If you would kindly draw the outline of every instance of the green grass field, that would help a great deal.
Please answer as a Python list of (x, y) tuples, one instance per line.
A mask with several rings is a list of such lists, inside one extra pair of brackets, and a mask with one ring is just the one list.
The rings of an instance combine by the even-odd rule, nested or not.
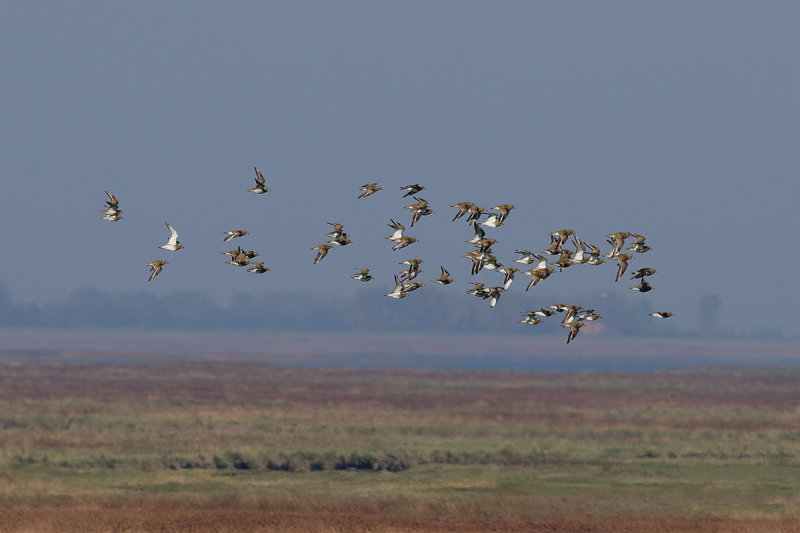
[(800, 508), (800, 372), (796, 369), (697, 370), (638, 374), (550, 373), (324, 369), (299, 369), (232, 361), (221, 363), (185, 363), (136, 365), (4, 364), (0, 372), (0, 531), (485, 531), (489, 526), (500, 531), (798, 531)]

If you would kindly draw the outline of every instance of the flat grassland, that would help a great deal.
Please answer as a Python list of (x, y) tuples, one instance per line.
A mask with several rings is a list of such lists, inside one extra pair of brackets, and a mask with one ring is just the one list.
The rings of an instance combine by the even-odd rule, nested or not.
[(363, 531), (645, 531), (800, 532), (800, 372), (796, 369), (701, 369), (642, 374), (379, 370), (335, 368), (294, 368), (232, 361), (133, 365), (21, 363), (0, 364), (0, 532), (77, 531), (300, 531), (304, 532)]

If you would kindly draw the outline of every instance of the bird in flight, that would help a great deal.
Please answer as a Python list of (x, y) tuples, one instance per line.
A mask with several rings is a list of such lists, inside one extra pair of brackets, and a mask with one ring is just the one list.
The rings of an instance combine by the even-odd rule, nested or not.
[(167, 222), (165, 223), (170, 233), (170, 236), (166, 244), (160, 246), (160, 248), (172, 251), (178, 250), (185, 247), (178, 241), (178, 234), (176, 230)]
[(402, 197), (412, 196), (426, 188), (419, 184), (411, 184), (400, 188), (407, 191)]
[(158, 260), (150, 261), (144, 265), (151, 267), (150, 276), (148, 281), (152, 281), (162, 270), (163, 266), (169, 262), (160, 259)]
[(369, 274), (369, 268), (356, 268), (360, 271), (351, 277), (352, 279), (364, 282), (372, 281), (373, 276)]
[(265, 183), (265, 179), (262, 173), (255, 167), (254, 168), (256, 175), (255, 182), (256, 180), (256, 185), (252, 188), (248, 189), (248, 191), (257, 194), (263, 194), (271, 190)]
[(247, 269), (247, 271), (253, 273), (262, 274), (270, 270), (269, 268), (264, 266), (264, 262), (259, 261), (253, 266)]
[(564, 325), (570, 329), (568, 336), (567, 343), (568, 344), (573, 340), (574, 340), (578, 333), (580, 328), (584, 326), (584, 323), (579, 321), (575, 321)]
[(123, 211), (119, 208), (119, 204), (118, 200), (114, 195), (107, 191), (105, 193), (109, 199), (105, 203), (106, 205), (104, 209), (99, 211), (103, 215), (102, 219), (110, 221), (116, 221), (121, 220)]
[(358, 198), (363, 198), (371, 195), (382, 189), (377, 183), (369, 183), (362, 186), (359, 190), (364, 191)]
[(248, 235), (248, 232), (245, 230), (238, 229), (240, 230), (232, 230), (223, 232), (228, 235), (225, 237), (223, 242), (226, 242), (232, 240), (232, 239)]
[(436, 284), (446, 285), (452, 283), (454, 280), (450, 276), (449, 272), (441, 265), (441, 275), (438, 279), (432, 280), (432, 283), (438, 283)]
[(327, 254), (330, 249), (333, 245), (325, 243), (326, 244), (321, 244), (311, 248), (313, 250), (317, 250), (317, 254), (314, 260), (314, 264), (319, 263)]

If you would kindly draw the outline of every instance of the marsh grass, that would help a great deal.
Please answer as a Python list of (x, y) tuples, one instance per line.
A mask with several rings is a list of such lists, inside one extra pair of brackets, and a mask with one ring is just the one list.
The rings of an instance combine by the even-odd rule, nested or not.
[(798, 426), (800, 375), (762, 371), (637, 374), (554, 374), (493, 372), (296, 369), (254, 364), (185, 363), (131, 366), (91, 365), (0, 365), (0, 507), (8, 510), (47, 505), (157, 506), (166, 499), (179, 508), (229, 498), (242, 508), (303, 502), (326, 516), (356, 506), (381, 516), (426, 518), (443, 515), (475, 521), (513, 517), (520, 522), (563, 516), (614, 516), (634, 520), (695, 519), (784, 521), (800, 518), (800, 432)]

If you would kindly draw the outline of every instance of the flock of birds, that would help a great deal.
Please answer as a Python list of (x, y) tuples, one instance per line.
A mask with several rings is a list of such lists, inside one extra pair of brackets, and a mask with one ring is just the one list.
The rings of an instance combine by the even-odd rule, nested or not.
[[(520, 256), (512, 261), (529, 268), (506, 266), (499, 262), (491, 248), (498, 240), (487, 236), (485, 228), (496, 228), (502, 226), (515, 206), (511, 204), (503, 204), (492, 207), (491, 211), (467, 201), (449, 206), (458, 209), (451, 221), (466, 218), (474, 233), (466, 242), (474, 246), (463, 257), (472, 261), (471, 274), (475, 275), (484, 269), (496, 271), (504, 276), (502, 284), (488, 287), (479, 282), (469, 282), (474, 286), (466, 293), (488, 301), (490, 310), (495, 307), (503, 292), (507, 291), (518, 273), (529, 276), (526, 292), (549, 277), (557, 267), (559, 271), (578, 265), (601, 265), (606, 259), (617, 264), (615, 283), (622, 278), (635, 254), (642, 254), (651, 250), (643, 235), (630, 232), (609, 233), (606, 238), (611, 250), (604, 255), (598, 247), (582, 240), (572, 229), (551, 231), (549, 246), (538, 252), (520, 249), (514, 252)], [(557, 313), (564, 313), (560, 326), (568, 329), (567, 343), (572, 342), (586, 322), (601, 319), (595, 310), (572, 304), (555, 304), (535, 310), (522, 312), (521, 324), (534, 325)], [(414, 281), (421, 272), (422, 259), (414, 258), (400, 262), (407, 267), (394, 276), (394, 289), (384, 295), (394, 299), (401, 299), (423, 286), (423, 282)], [(346, 246), (352, 242), (341, 223), (327, 222), (333, 229), (325, 234), (326, 242), (310, 248), (316, 252), (314, 264), (321, 262), (332, 248)], [(427, 201), (417, 195), (426, 188), (419, 184), (411, 184), (400, 188), (404, 198), (411, 196), (416, 202), (404, 207), (412, 212), (410, 227), (414, 227), (423, 217), (435, 213)], [(220, 253), (231, 256), (226, 263), (241, 267), (252, 265), (246, 271), (261, 275), (270, 270), (263, 261), (251, 262), (259, 253), (238, 248)], [(393, 230), (393, 234), (383, 237), (393, 243), (392, 250), (399, 250), (416, 243), (417, 239), (406, 234), (406, 226), (394, 219), (390, 219), (389, 227)], [(631, 280), (640, 280), (631, 290), (645, 293), (654, 289), (647, 279), (656, 273), (656, 268), (646, 267), (631, 272)], [(106, 190), (108, 198), (101, 213), (104, 220), (115, 222), (123, 218), (118, 199)], [(178, 233), (172, 225), (166, 222), (169, 233), (168, 241), (159, 248), (173, 252), (182, 249)], [(264, 194), (270, 191), (263, 174), (254, 166), (256, 185), (246, 191), (256, 194)], [(162, 258), (145, 263), (150, 267), (149, 282), (159, 275), (168, 262)], [(377, 183), (369, 183), (360, 187), (359, 200), (383, 190)], [(359, 272), (349, 277), (362, 283), (374, 280), (369, 268), (355, 268)], [(430, 282), (447, 286), (455, 281), (442, 265), (440, 277)], [(224, 231), (224, 242), (249, 235), (246, 229)], [(673, 316), (670, 311), (658, 311), (648, 314), (653, 317), (663, 319)], [(626, 248), (627, 239), (634, 239)]]

